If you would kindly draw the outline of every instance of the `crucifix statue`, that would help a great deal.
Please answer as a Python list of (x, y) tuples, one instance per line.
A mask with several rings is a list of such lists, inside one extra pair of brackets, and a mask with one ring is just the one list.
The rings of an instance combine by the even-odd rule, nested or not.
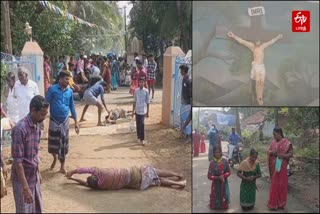
[(263, 101), (264, 83), (266, 75), (264, 63), (264, 50), (279, 40), (283, 38), (282, 34), (278, 32), (270, 31), (263, 29), (262, 24), (262, 19), (264, 12), (263, 4), (262, 1), (249, 1), (250, 6), (249, 11), (251, 10), (250, 18), (251, 24), (249, 28), (245, 27), (233, 27), (231, 31), (227, 32), (227, 36), (234, 39), (239, 43), (247, 47), (252, 51), (253, 55), (253, 59), (250, 77), (252, 81), (252, 104), (256, 103), (256, 100), (259, 105), (263, 105)]

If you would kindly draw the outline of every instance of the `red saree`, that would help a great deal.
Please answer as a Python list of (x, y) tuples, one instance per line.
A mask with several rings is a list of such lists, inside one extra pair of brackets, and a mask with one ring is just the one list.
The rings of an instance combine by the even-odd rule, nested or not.
[(206, 151), (205, 139), (204, 135), (201, 135), (201, 141), (200, 145), (201, 143), (200, 149), (200, 153), (205, 153)]
[(283, 154), (287, 154), (290, 149), (291, 147), (292, 149), (292, 145), (288, 140), (288, 139), (283, 138), (282, 140), (278, 142), (275, 140), (273, 140), (270, 146), (267, 154), (269, 167), (269, 171), (271, 180), (271, 184), (268, 204), (268, 208), (273, 209), (283, 208), (286, 206), (288, 187), (287, 165), (289, 160), (290, 159), (282, 159), (281, 167), (280, 172), (275, 171), (276, 160), (276, 156), (275, 156), (269, 153), (272, 151), (277, 149), (277, 153)]
[(50, 65), (46, 62), (44, 62), (44, 84), (45, 94), (50, 86)]
[(193, 139), (194, 151), (194, 155), (196, 158), (199, 154), (200, 145), (200, 141), (201, 135), (198, 133), (193, 133)]

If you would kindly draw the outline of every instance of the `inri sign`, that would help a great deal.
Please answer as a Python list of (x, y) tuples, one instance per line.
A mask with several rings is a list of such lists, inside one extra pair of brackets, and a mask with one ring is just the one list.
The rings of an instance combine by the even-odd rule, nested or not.
[(265, 10), (263, 6), (259, 6), (259, 7), (248, 8), (248, 12), (249, 16), (256, 16), (263, 15), (265, 14)]

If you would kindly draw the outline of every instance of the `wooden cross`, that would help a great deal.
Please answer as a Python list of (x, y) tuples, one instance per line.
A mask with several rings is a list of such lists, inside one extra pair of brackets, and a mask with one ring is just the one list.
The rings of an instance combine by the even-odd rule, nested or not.
[[(231, 31), (237, 36), (238, 36), (243, 39), (250, 42), (260, 41), (262, 43), (269, 41), (274, 38), (278, 35), (283, 33), (284, 32), (266, 30), (263, 28), (263, 24), (262, 19), (263, 15), (257, 15), (255, 16), (250, 16), (250, 27), (239, 27), (235, 26), (230, 29), (224, 26), (218, 25), (216, 26), (216, 30), (215, 32), (216, 38), (225, 38), (229, 39), (227, 36), (227, 31)], [(256, 105), (257, 103), (255, 91), (255, 85), (254, 81), (251, 81), (251, 103), (252, 105)], [(258, 6), (263, 6), (263, 2), (261, 1), (249, 1), (249, 8), (260, 7)], [(290, 43), (290, 40), (285, 34), (282, 39), (278, 42), (286, 43)], [(264, 12), (267, 14), (268, 12), (269, 11)], [(248, 11), (245, 12), (248, 13)]]
[[(262, 19), (263, 15), (259, 15), (255, 16), (250, 16), (250, 27), (239, 27), (235, 26), (228, 29), (227, 27), (219, 25), (216, 26), (216, 38), (229, 38), (227, 37), (227, 33), (228, 31), (232, 31), (233, 33), (241, 38), (250, 42), (261, 41), (262, 43), (265, 42), (269, 41), (275, 37), (279, 34), (283, 34), (283, 32), (277, 31), (273, 31), (267, 30), (263, 28)], [(263, 1), (249, 1), (249, 8), (257, 7), (259, 6), (263, 6)], [(289, 38), (285, 35), (284, 36), (279, 42), (290, 43), (290, 42)], [(246, 14), (248, 14), (248, 11), (246, 11)], [(267, 15), (268, 11), (266, 11)]]

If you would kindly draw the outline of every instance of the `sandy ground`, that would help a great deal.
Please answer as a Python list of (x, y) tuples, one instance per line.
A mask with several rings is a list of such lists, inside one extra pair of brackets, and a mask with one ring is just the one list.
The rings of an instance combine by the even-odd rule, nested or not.
[[(208, 165), (209, 167), (208, 157), (207, 153), (203, 154), (200, 153), (199, 157), (194, 157), (193, 160), (193, 212), (198, 213), (213, 213), (224, 212), (222, 211), (208, 209), (211, 181), (207, 179)], [(283, 212), (281, 211), (269, 211), (267, 207), (267, 203), (268, 201), (270, 184), (262, 178), (257, 180), (257, 186), (259, 190), (256, 194), (256, 202), (255, 207), (252, 211), (246, 211), (252, 213), (271, 212)], [(223, 211), (229, 213), (236, 212), (243, 212), (240, 206), (240, 178), (236, 175), (236, 171), (232, 170), (231, 175), (228, 179), (230, 189), (231, 197), (231, 202), (227, 211)], [(288, 212), (292, 212), (315, 213), (316, 211), (306, 207), (301, 201), (292, 196), (295, 194), (291, 192), (289, 187), (289, 192), (287, 202), (287, 208)], [(227, 142), (222, 142), (223, 151), (224, 155), (227, 155)], [(208, 147), (208, 141), (207, 143), (207, 149)]]
[[(50, 212), (54, 213), (59, 212), (73, 213), (98, 212), (148, 212), (152, 213), (171, 212), (191, 212), (191, 146), (178, 139), (179, 133), (175, 130), (161, 125), (161, 90), (158, 90), (155, 95), (155, 99), (150, 108), (150, 118), (146, 120), (146, 139), (148, 143), (145, 147), (137, 144), (137, 140), (136, 133), (129, 130), (129, 122), (126, 122), (104, 127), (96, 127), (97, 119), (96, 107), (90, 107), (85, 117), (88, 121), (80, 123), (80, 134), (76, 135), (74, 131), (74, 126), (72, 121), (70, 131), (70, 150), (67, 161), (67, 170), (71, 170), (77, 167), (88, 167), (92, 166), (109, 168), (114, 167), (129, 167), (135, 165), (139, 166), (145, 164), (149, 164), (158, 168), (162, 168), (179, 172), (184, 174), (187, 180), (187, 185), (185, 189), (180, 190), (163, 187), (152, 187), (144, 191), (132, 190), (106, 191), (96, 191), (77, 185), (73, 182), (66, 179), (62, 174), (58, 173), (59, 163), (53, 171), (48, 170), (53, 158), (47, 153), (47, 141), (42, 140), (40, 145), (41, 149), (39, 153), (41, 161), (40, 169), (43, 179), (42, 189), (43, 201), (43, 212)], [(120, 103), (122, 108), (128, 110), (132, 110), (132, 97), (129, 96), (127, 87), (105, 95), (108, 108), (114, 108), (116, 103)], [(8, 179), (7, 183), (8, 195), (1, 199), (1, 213), (10, 213), (15, 212), (15, 207), (11, 183)], [(82, 111), (83, 104), (77, 103), (77, 113), (79, 118)], [(5, 148), (5, 155), (9, 153), (9, 148)], [(86, 175), (76, 175), (80, 178), (86, 178)]]

